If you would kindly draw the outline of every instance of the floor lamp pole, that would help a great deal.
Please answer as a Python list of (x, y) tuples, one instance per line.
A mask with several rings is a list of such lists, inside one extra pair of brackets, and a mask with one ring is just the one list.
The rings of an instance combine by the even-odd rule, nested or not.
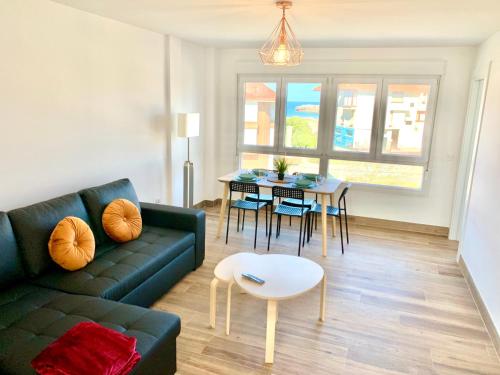
[(184, 162), (184, 175), (183, 207), (193, 208), (193, 164), (190, 160), (190, 142), (188, 136), (187, 140), (187, 144), (188, 160)]

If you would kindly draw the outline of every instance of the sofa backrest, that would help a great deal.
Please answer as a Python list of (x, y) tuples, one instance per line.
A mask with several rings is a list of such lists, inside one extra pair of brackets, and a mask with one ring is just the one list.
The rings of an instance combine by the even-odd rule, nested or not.
[(50, 257), (48, 249), (48, 244), (51, 234), (58, 222), (67, 216), (75, 216), (80, 218), (90, 225), (89, 217), (81, 198), (77, 193), (73, 193), (60, 197), (26, 207), (13, 210), (8, 213), (19, 247), (25, 270), (30, 277), (35, 277), (55, 266), (55, 264)]
[(7, 214), (0, 211), (0, 289), (7, 287), (16, 282), (24, 278), (25, 276), (19, 251), (12, 227)]
[(123, 198), (128, 200), (135, 204), (140, 209), (140, 207), (137, 195), (133, 186), (129, 179), (122, 179), (107, 184), (82, 190), (79, 193), (86, 207), (90, 217), (92, 229), (96, 240), (96, 245), (100, 245), (107, 242), (111, 241), (104, 231), (102, 224), (102, 215), (107, 205), (116, 199)]

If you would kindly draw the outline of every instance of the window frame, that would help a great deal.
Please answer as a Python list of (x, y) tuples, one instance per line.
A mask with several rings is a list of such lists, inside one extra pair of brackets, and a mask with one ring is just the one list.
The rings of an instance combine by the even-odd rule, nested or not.
[[(359, 183), (359, 185), (379, 189), (386, 189), (414, 192), (424, 192), (429, 179), (428, 168), (435, 126), (435, 120), (441, 75), (382, 75), (370, 74), (365, 75), (299, 74), (237, 74), (237, 154), (240, 167), (242, 153), (266, 154), (316, 158), (320, 160), (319, 173), (326, 175), (328, 171), (329, 160), (334, 159), (367, 162), (409, 165), (421, 165), (424, 169), (420, 190), (399, 186)], [(395, 83), (406, 84), (430, 84), (430, 90), (424, 126), (424, 133), (422, 141), (422, 152), (420, 157), (397, 154), (383, 154), (382, 150), (387, 104), (388, 85)], [(342, 83), (377, 83), (370, 147), (370, 152), (365, 153), (361, 152), (337, 151), (333, 148), (336, 122), (338, 85)], [(318, 143), (316, 149), (287, 148), (284, 143), (286, 119), (287, 83), (321, 83), (320, 111), (318, 121)], [(274, 146), (244, 145), (245, 82), (276, 83), (276, 100)]]
[[(279, 138), (278, 151), (283, 154), (287, 154), (292, 156), (311, 156), (318, 158), (321, 153), (323, 148), (322, 141), (324, 138), (325, 128), (320, 125), (324, 122), (327, 115), (327, 105), (328, 77), (324, 76), (304, 75), (297, 76), (291, 75), (283, 76), (282, 85), (282, 94), (280, 106), (281, 117), (279, 127)], [(288, 83), (317, 83), (321, 84), (320, 103), (320, 110), (318, 118), (318, 126), (317, 145), (316, 149), (297, 148), (285, 147), (286, 114), (288, 87)]]
[[(269, 75), (265, 77), (255, 78), (251, 76), (242, 76), (238, 81), (238, 120), (237, 141), (238, 153), (244, 151), (256, 153), (275, 153), (278, 149), (278, 134), (282, 115), (280, 108), (282, 84), (281, 85), (282, 78), (277, 75)], [(276, 83), (275, 119), (274, 124), (275, 128), (274, 139), (274, 144), (270, 146), (258, 145), (252, 145), (244, 144), (245, 120), (245, 84), (251, 82)]]
[[(374, 161), (376, 157), (377, 136), (378, 128), (377, 123), (380, 116), (380, 110), (383, 79), (379, 77), (341, 77), (333, 78), (333, 83), (331, 87), (332, 92), (330, 97), (332, 98), (331, 103), (334, 107), (332, 110), (332, 117), (329, 122), (330, 126), (329, 127), (327, 155), (329, 156), (329, 159), (337, 159), (357, 161)], [(336, 125), (337, 112), (338, 108), (337, 102), (338, 100), (338, 85), (345, 83), (376, 84), (377, 86), (375, 97), (374, 111), (372, 119), (372, 131), (370, 141), (370, 148), (369, 152), (362, 152), (336, 151), (334, 148)]]
[[(381, 109), (380, 111), (381, 115), (378, 128), (379, 132), (377, 143), (377, 153), (376, 157), (378, 161), (383, 162), (397, 164), (422, 165), (427, 165), (429, 161), (431, 147), (434, 130), (435, 115), (437, 102), (437, 97), (439, 86), (439, 78), (390, 78), (384, 79), (383, 86)], [(422, 150), (420, 156), (413, 156), (401, 154), (385, 154), (382, 152), (387, 110), (388, 87), (392, 84), (405, 84), (430, 85), (430, 91), (427, 106), (427, 110), (424, 122), (424, 132), (422, 140)]]

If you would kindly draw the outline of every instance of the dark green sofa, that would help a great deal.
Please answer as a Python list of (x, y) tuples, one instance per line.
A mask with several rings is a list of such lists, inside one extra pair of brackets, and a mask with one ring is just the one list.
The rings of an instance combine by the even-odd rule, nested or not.
[[(77, 323), (83, 321), (94, 321), (123, 333), (137, 338), (137, 348), (142, 357), (133, 374), (173, 374), (176, 370), (176, 338), (180, 332), (180, 320), (177, 315), (146, 309), (185, 275), (200, 266), (204, 260), (205, 234), (205, 216), (204, 211), (144, 203), (139, 203), (131, 182), (127, 178), (103, 185), (5, 213), (0, 212), (0, 297), (0, 374), (35, 374), (29, 363), (41, 350)], [(94, 261), (81, 270), (72, 272), (62, 270), (49, 257), (47, 243), (54, 227), (64, 216), (78, 216), (90, 225), (96, 238), (96, 255)], [(105, 206), (116, 198), (126, 198), (140, 207), (143, 220), (143, 232), (137, 240), (122, 244), (113, 243), (102, 230), (101, 217)]]

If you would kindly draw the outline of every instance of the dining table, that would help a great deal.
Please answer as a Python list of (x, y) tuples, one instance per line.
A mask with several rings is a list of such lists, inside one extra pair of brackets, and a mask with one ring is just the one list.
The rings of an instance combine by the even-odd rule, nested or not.
[[(328, 199), (330, 202), (330, 206), (334, 206), (334, 196), (336, 191), (343, 182), (343, 181), (337, 178), (328, 177), (308, 188), (303, 188), (305, 193), (317, 194), (321, 209), (322, 255), (327, 256), (328, 233), (327, 226), (327, 213)], [(229, 182), (237, 179), (240, 174), (245, 173), (245, 170), (238, 170), (227, 174), (218, 178), (219, 182), (223, 183), (224, 188), (217, 229), (216, 238), (220, 238), (224, 222), (229, 195)], [(287, 183), (277, 182), (275, 178), (267, 176), (261, 176), (256, 179), (255, 183), (262, 188), (270, 189), (274, 186), (294, 187), (294, 179), (299, 177), (289, 175)], [(332, 236), (336, 237), (336, 224), (334, 216), (332, 219)]]

